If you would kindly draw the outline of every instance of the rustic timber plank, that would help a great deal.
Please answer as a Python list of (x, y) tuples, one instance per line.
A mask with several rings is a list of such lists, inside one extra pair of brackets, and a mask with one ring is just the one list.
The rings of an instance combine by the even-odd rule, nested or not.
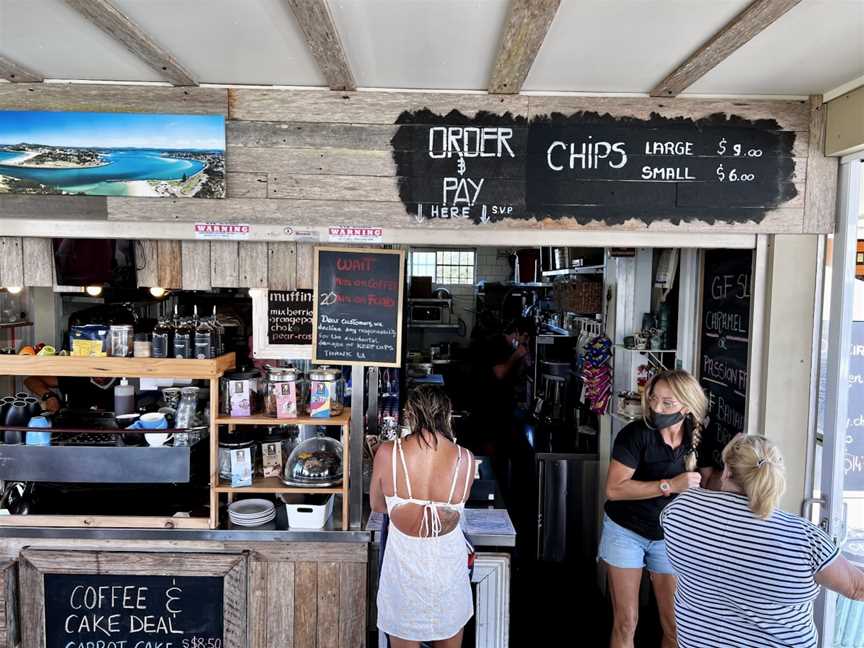
[(230, 121), (226, 122), (226, 141), (229, 146), (240, 147), (281, 148), (336, 148), (391, 151), (391, 141), (398, 129), (396, 125), (300, 122)]
[(297, 562), (295, 566), (294, 627), (294, 648), (316, 648), (317, 640), (317, 600), (318, 562)]
[(489, 93), (515, 94), (519, 93), (559, 8), (561, 0), (511, 0), (509, 16), (495, 62), (489, 86)]
[(391, 177), (362, 176), (354, 175), (313, 175), (291, 174), (270, 174), (268, 183), (269, 198), (360, 201), (381, 202), (400, 202), (397, 178)]
[(528, 97), (478, 94), (434, 93), (342, 92), (335, 92), (324, 90), (295, 91), (231, 89), (229, 91), (229, 115), (231, 119), (251, 121), (276, 121), (363, 124), (394, 124), (402, 112), (426, 109), (442, 114), (455, 110), (472, 117), (480, 110), (498, 113), (510, 112), (516, 115), (527, 115)]
[(182, 250), (180, 240), (160, 240), (157, 245), (158, 253), (158, 264), (157, 275), (158, 285), (164, 288), (182, 288), (183, 275), (182, 274)]
[(45, 626), (44, 591), (44, 579), (38, 568), (30, 561), (29, 557), (32, 552), (22, 552), (19, 561), (19, 576), (20, 610), (21, 618), (28, 621), (21, 624), (21, 647), (26, 648), (43, 648), (45, 644), (44, 630)]
[[(133, 553), (106, 551), (57, 551), (36, 549), (22, 551), (21, 558), (26, 559), (28, 564), (42, 572), (53, 573), (88, 573), (110, 575), (168, 575), (191, 576), (227, 576), (239, 567), (245, 572), (245, 559), (244, 555), (210, 553), (206, 555), (185, 553), (153, 553), (141, 552)], [(245, 582), (245, 573), (241, 579)]]
[(227, 147), (225, 164), (238, 171), (258, 173), (321, 174), (370, 176), (386, 176), (391, 177), (396, 175), (396, 167), (390, 151), (380, 150), (339, 149), (335, 148), (321, 149), (299, 149), (244, 147)]
[(311, 244), (297, 244), (297, 289), (314, 289), (314, 254), (315, 246)]
[(254, 546), (247, 545), (253, 552), (253, 559), (261, 561), (293, 563), (325, 561), (330, 562), (366, 562), (368, 558), (368, 549), (364, 543), (328, 543), (305, 542), (301, 543), (271, 543), (271, 547), (264, 543), (258, 543)]
[(239, 273), (239, 244), (235, 241), (211, 241), (210, 246), (210, 282), (213, 288), (235, 288), (240, 286)]
[(286, 4), (290, 7), (304, 35), (307, 46), (331, 90), (356, 90), (356, 84), (343, 46), (334, 22), (327, 0), (287, 0)]
[[(47, 196), (0, 194), (0, 220), (7, 218), (24, 218), (36, 220), (45, 219), (56, 220), (60, 219), (73, 220), (107, 220), (107, 202), (105, 197), (87, 196)], [(67, 227), (68, 231), (62, 230), (54, 233), (58, 236), (75, 236), (83, 238), (87, 235), (75, 227), (75, 223), (70, 223)], [(0, 84), (0, 94), (2, 94), (4, 84)]]
[(24, 279), (23, 245), (21, 237), (0, 237), (0, 287), (7, 287), (14, 286), (21, 287), (25, 286)]
[(570, 114), (582, 111), (631, 117), (648, 120), (654, 112), (665, 117), (687, 117), (698, 119), (719, 113), (738, 116), (753, 120), (761, 119), (776, 120), (780, 130), (799, 131), (809, 131), (810, 117), (808, 101), (798, 100), (689, 99), (685, 98), (666, 99), (658, 98), (604, 97), (573, 96), (569, 97), (536, 97), (529, 98), (529, 118), (554, 113)]
[(270, 641), (266, 648), (277, 645), (286, 648), (293, 648), (294, 644), (295, 610), (294, 596), (295, 580), (295, 564), (291, 562), (265, 562), (267, 573), (268, 610), (269, 614), (267, 622)]
[(3, 599), (0, 603), (0, 648), (13, 648), (19, 645), (20, 637), (19, 612), (18, 561), (5, 561), (0, 567), (0, 586), (2, 586), (2, 595)]
[(226, 175), (226, 188), (227, 196), (231, 198), (240, 198), (244, 197), (257, 198), (263, 198), (267, 197), (267, 175), (264, 173), (244, 173), (228, 172)]
[(137, 275), (137, 285), (140, 287), (150, 287), (159, 286), (158, 261), (158, 242), (154, 240), (141, 240), (137, 242), (136, 253)]
[(181, 242), (182, 268), (182, 286), (184, 290), (211, 290), (211, 272), (210, 241), (201, 241), (185, 240)]
[(359, 563), (351, 563), (345, 562), (340, 565), (340, 593), (339, 648), (353, 648), (365, 646), (366, 626), (366, 565)]
[(268, 288), (272, 290), (292, 290), (296, 289), (297, 259), (296, 254), (297, 248), (296, 243), (283, 242), (268, 243)]
[(47, 238), (25, 237), (21, 240), (23, 244), (22, 252), (23, 258), (23, 277), (24, 285), (34, 287), (54, 287), (54, 262), (52, 240)]
[[(277, 200), (269, 199), (179, 200), (165, 206), (153, 205), (154, 199), (142, 198), (110, 199), (109, 206), (111, 220), (152, 222), (166, 219), (171, 222), (197, 222), (203, 209), (212, 219), (224, 222), (290, 225), (295, 228), (325, 228), (334, 224), (334, 215), (338, 215), (340, 223), (350, 223), (357, 226), (391, 228), (402, 230), (423, 230), (434, 234), (446, 229), (479, 232), (520, 230), (599, 231), (650, 231), (732, 233), (788, 233), (801, 230), (803, 209), (775, 209), (767, 213), (761, 223), (745, 222), (726, 227), (720, 232), (717, 224), (707, 221), (695, 221), (676, 224), (660, 218), (649, 226), (636, 218), (612, 226), (600, 220), (582, 225), (572, 219), (521, 220), (511, 219), (479, 226), (465, 219), (449, 219), (446, 223), (429, 221), (418, 223), (406, 210), (401, 202), (348, 202), (333, 200)], [(395, 238), (387, 242), (410, 242)], [(188, 235), (191, 239), (194, 235), (190, 226)]]
[(342, 611), (340, 607), (340, 563), (334, 562), (318, 562), (318, 587), (317, 592), (318, 620), (317, 624), (318, 630), (318, 639), (317, 648), (339, 648), (339, 632), (335, 630), (339, 627), (339, 621)]
[(827, 107), (823, 102), (821, 96), (811, 96), (810, 101), (810, 133), (809, 142), (810, 148), (807, 160), (807, 186), (805, 199), (803, 232), (808, 233), (833, 233), (836, 221), (836, 207), (837, 177), (839, 170), (839, 158), (825, 156), (826, 117)]
[(673, 97), (679, 94), (715, 67), (798, 4), (802, 0), (754, 0), (744, 9), (700, 47), (677, 68), (652, 89), (649, 94), (654, 97), (663, 96)]
[[(242, 557), (224, 574), (223, 593), (224, 604), (223, 611), (225, 648), (247, 648), (247, 565), (246, 557)], [(200, 557), (202, 562), (210, 563), (211, 556)]]
[(268, 635), (269, 611), (267, 607), (268, 595), (267, 563), (250, 559), (248, 580), (249, 604), (248, 614), (249, 622), (249, 648), (269, 648)]
[(108, 0), (65, 0), (66, 4), (77, 11), (87, 20), (122, 45), (130, 52), (149, 66), (161, 76), (176, 86), (195, 86), (197, 83), (190, 72), (183, 66), (168, 52)]
[[(174, 113), (181, 114), (218, 114), (227, 115), (227, 90), (218, 88), (180, 88), (149, 86), (145, 88), (133, 86), (112, 85), (52, 84), (0, 84), (0, 108), (7, 110), (54, 110), (112, 112)], [(86, 197), (75, 197), (80, 201)], [(25, 197), (35, 199), (35, 195)]]
[(267, 288), (268, 257), (267, 243), (242, 241), (239, 245), (239, 286), (247, 288)]
[(15, 83), (41, 83), (44, 79), (42, 76), (30, 70), (16, 62), (4, 56), (0, 55), (0, 78), (4, 78), (10, 82)]

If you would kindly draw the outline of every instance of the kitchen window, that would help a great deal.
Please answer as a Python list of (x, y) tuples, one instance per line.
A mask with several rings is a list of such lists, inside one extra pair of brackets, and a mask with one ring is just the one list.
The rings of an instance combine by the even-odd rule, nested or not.
[(475, 270), (475, 250), (416, 250), (411, 252), (410, 272), (412, 277), (431, 277), (433, 282), (437, 284), (464, 285), (473, 285)]

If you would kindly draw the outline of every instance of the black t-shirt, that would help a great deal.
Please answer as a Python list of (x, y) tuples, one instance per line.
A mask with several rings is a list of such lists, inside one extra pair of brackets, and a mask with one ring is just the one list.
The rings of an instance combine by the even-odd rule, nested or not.
[(508, 417), (511, 413), (507, 407), (512, 404), (514, 397), (514, 372), (500, 380), (494, 373), (494, 367), (506, 363), (515, 351), (502, 334), (478, 342), (473, 351), (473, 364), (474, 388), (478, 391), (480, 407), (490, 410), (497, 411), (505, 410)]
[[(662, 479), (671, 479), (685, 471), (684, 461), (686, 453), (691, 449), (691, 432), (685, 420), (685, 432), (682, 444), (674, 450), (666, 444), (658, 430), (651, 429), (640, 419), (629, 424), (619, 432), (612, 450), (612, 458), (635, 470), (632, 479), (636, 481), (658, 481)], [(658, 519), (663, 509), (675, 496), (666, 497), (658, 492), (658, 497), (642, 500), (608, 500), (604, 508), (608, 516), (617, 524), (650, 540), (662, 540), (664, 536)]]

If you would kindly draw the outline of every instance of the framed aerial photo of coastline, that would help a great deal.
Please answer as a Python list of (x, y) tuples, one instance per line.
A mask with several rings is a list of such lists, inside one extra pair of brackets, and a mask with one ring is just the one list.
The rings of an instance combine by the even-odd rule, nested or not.
[(15, 111), (0, 111), (0, 193), (128, 196), (225, 198), (225, 124), (223, 115), (133, 114), (125, 113)]

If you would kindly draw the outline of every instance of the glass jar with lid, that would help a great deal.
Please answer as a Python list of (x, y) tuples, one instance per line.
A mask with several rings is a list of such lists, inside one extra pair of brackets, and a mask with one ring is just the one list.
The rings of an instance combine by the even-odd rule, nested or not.
[(341, 415), (343, 409), (345, 386), (340, 370), (335, 368), (323, 366), (313, 369), (310, 373), (310, 416), (324, 418)]
[(231, 462), (231, 458), (230, 451), (249, 448), (251, 456), (251, 465), (255, 467), (257, 458), (257, 449), (254, 439), (247, 435), (239, 433), (235, 433), (219, 439), (218, 461), (220, 478), (230, 482), (232, 477)]
[(302, 373), (294, 367), (277, 367), (265, 365), (266, 372), (264, 389), (265, 399), (265, 411), (267, 415), (282, 419), (288, 419), (295, 418), (302, 414), (307, 400), (306, 389), (306, 383), (302, 378)]

